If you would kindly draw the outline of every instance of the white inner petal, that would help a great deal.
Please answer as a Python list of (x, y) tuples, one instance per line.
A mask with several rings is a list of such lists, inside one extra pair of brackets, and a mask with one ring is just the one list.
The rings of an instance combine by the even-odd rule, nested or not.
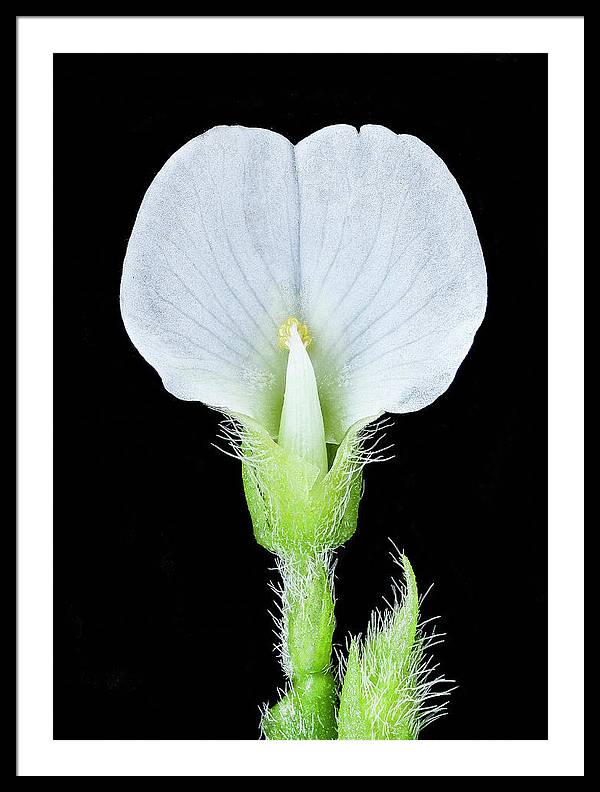
[(323, 419), (314, 371), (308, 352), (301, 338), (296, 324), (291, 324), (288, 343), (289, 351), (286, 375), (284, 399), (278, 438), (279, 445), (295, 455), (316, 466), (323, 475), (327, 472), (327, 454)]

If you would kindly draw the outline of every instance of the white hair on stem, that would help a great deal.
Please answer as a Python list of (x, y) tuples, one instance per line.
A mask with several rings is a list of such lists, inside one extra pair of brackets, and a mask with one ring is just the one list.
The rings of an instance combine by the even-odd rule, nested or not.
[[(293, 663), (289, 650), (288, 637), (289, 619), (292, 607), (299, 608), (302, 613), (316, 578), (322, 571), (326, 569), (327, 583), (335, 607), (335, 598), (334, 581), (337, 562), (330, 551), (326, 551), (304, 560), (301, 573), (288, 561), (276, 556), (276, 565), (273, 569), (279, 573), (279, 580), (275, 582), (269, 581), (269, 587), (275, 595), (275, 612), (269, 611), (275, 625), (273, 631), (277, 639), (274, 649), (287, 679), (291, 681), (294, 671)], [(323, 672), (331, 670), (324, 667)]]

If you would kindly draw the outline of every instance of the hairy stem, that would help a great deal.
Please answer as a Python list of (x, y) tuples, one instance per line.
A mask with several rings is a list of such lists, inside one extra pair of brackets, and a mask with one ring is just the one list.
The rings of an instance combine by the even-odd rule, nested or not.
[(282, 578), (281, 596), (280, 647), (282, 662), (288, 681), (288, 688), (279, 703), (265, 713), (262, 725), (265, 735), (270, 739), (337, 739), (336, 715), (337, 693), (335, 679), (331, 669), (332, 639), (335, 624), (331, 558), (329, 553), (302, 554), (292, 558), (277, 560)]

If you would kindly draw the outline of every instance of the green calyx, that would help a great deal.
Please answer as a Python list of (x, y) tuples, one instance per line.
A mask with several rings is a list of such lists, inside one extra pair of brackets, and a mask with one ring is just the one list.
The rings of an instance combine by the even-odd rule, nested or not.
[(336, 549), (355, 533), (362, 486), (361, 430), (364, 424), (350, 428), (338, 448), (330, 468), (324, 473), (315, 465), (277, 444), (259, 424), (244, 418), (241, 433), (240, 454), (243, 462), (242, 473), (245, 494), (252, 520), (256, 540), (265, 548), (284, 559)]

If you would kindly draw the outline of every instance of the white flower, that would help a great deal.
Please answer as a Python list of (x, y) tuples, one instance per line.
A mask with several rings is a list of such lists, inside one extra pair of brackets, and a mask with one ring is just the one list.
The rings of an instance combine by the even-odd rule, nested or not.
[(167, 161), (145, 194), (127, 249), (121, 289), (122, 314), (129, 336), (146, 360), (159, 371), (167, 390), (179, 398), (202, 401), (227, 413), (247, 415), (265, 427), (272, 437), (324, 468), (324, 441), (339, 444), (351, 424), (386, 413), (405, 413), (425, 407), (446, 390), (469, 349), (486, 309), (486, 275), (482, 253), (471, 214), (460, 188), (441, 159), (419, 139), (377, 126), (336, 125), (320, 130), (294, 146), (284, 137), (268, 130), (220, 126), (188, 142)]

